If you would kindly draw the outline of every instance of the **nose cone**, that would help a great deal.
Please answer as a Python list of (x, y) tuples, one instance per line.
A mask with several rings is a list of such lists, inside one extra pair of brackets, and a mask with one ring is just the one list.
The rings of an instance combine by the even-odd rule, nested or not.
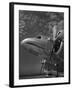
[(25, 46), (30, 42), (34, 42), (34, 39), (32, 38), (27, 38), (21, 41), (21, 45)]
[(38, 56), (39, 55), (43, 53), (43, 51), (41, 47), (42, 47), (38, 40), (37, 40), (34, 38), (27, 38), (23, 40), (22, 39), (21, 44), (22, 46), (31, 53)]
[[(51, 47), (50, 43), (49, 42), (51, 41), (49, 39), (45, 39), (41, 37), (38, 37), (38, 38), (27, 38), (21, 41), (21, 44), (27, 50), (30, 52), (36, 55), (45, 55), (45, 52), (48, 53), (47, 49), (48, 50), (48, 48), (50, 49), (49, 47)], [(48, 47), (48, 46), (50, 46)]]

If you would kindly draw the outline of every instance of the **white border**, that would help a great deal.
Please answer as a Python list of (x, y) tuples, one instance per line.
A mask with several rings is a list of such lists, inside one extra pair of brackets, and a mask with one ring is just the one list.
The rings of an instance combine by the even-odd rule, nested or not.
[[(14, 86), (17, 85), (15, 86), (22, 85), (29, 85), (42, 84), (46, 84), (50, 83), (48, 84), (55, 83), (59, 83), (68, 82), (68, 79), (69, 75), (68, 77), (69, 70), (68, 72), (69, 68), (69, 61), (68, 61), (69, 59), (68, 52), (69, 54), (68, 50), (69, 52), (68, 47), (68, 39), (69, 41), (68, 34), (69, 25), (68, 27), (69, 23), (68, 25), (69, 22), (68, 21), (68, 16), (69, 18), (68, 14), (69, 10), (68, 12), (68, 8), (56, 7), (50, 7), (40, 6), (36, 6), (22, 5), (14, 5)], [(19, 10), (23, 10), (38, 11), (45, 11), (49, 12), (47, 11), (54, 12), (64, 12), (64, 77), (56, 78), (46, 78), (32, 79), (25, 79), (19, 80)]]

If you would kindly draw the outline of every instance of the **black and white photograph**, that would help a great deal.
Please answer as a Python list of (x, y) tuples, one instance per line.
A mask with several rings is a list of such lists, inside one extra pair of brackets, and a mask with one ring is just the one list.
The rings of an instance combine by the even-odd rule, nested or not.
[(42, 78), (47, 77), (47, 78), (54, 77), (64, 77), (64, 13), (60, 12), (59, 13), (57, 12), (44, 12), (32, 11), (28, 11), (20, 10), (19, 13), (19, 77), (20, 79), (27, 78), (39, 78), (44, 77)]
[(34, 4), (14, 3), (10, 3), (10, 39), (13, 41), (10, 41), (10, 49), (11, 47), (10, 56), (10, 87), (19, 86), (31, 86), (42, 85), (61, 84), (66, 83), (66, 84), (70, 82), (70, 70), (69, 47), (69, 33), (70, 30), (69, 25), (70, 24), (69, 17), (69, 11), (70, 7), (69, 6), (47, 5), (46, 6), (43, 4)]

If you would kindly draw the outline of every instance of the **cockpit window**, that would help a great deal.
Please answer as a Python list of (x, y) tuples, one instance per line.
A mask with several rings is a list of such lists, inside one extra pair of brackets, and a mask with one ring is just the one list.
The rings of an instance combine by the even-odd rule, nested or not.
[(37, 36), (36, 38), (41, 39), (41, 36)]

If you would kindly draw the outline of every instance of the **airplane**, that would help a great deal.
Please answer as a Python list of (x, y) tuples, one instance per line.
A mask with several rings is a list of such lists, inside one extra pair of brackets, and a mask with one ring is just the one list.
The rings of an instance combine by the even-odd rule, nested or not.
[[(29, 52), (37, 56), (41, 57), (41, 65), (42, 63), (41, 71), (39, 72), (44, 72), (45, 74), (49, 76), (50, 75), (54, 74), (54, 76), (58, 76), (57, 77), (61, 75), (62, 76), (64, 75), (60, 73), (58, 71), (58, 66), (61, 62), (62, 64), (63, 66), (64, 61), (63, 62), (63, 56), (59, 57), (59, 54), (63, 52), (62, 51), (64, 48), (64, 31), (63, 30), (59, 30), (58, 33), (55, 25), (53, 28), (53, 38), (48, 37), (43, 35), (39, 35), (35, 37), (27, 38), (21, 41), (21, 45)], [(54, 68), (55, 66), (56, 70), (55, 72), (52, 68), (52, 70), (48, 70), (50, 66)], [(62, 66), (62, 68), (63, 69), (65, 68)], [(62, 72), (62, 73), (65, 71), (62, 70)], [(61, 57), (62, 59), (60, 59)], [(53, 57), (55, 58), (52, 58)]]

